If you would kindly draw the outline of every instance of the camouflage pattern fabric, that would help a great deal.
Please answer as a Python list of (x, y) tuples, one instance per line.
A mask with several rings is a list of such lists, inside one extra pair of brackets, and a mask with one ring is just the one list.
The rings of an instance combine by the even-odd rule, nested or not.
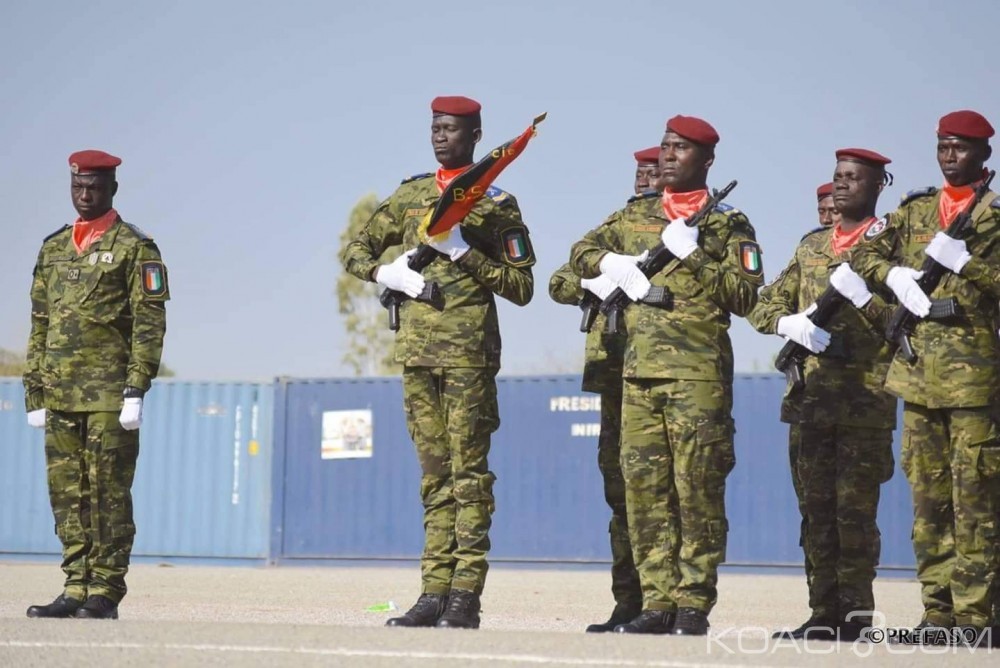
[(935, 409), (907, 402), (904, 406), (904, 440), (901, 464), (913, 491), (915, 517), (912, 536), (926, 619), (941, 625), (970, 625), (982, 628), (992, 623), (996, 581), (1000, 535), (998, 531), (998, 489), (1000, 485), (1000, 445), (996, 417), (990, 407)]
[[(882, 333), (892, 309), (884, 297), (874, 290), (872, 299), (861, 310), (846, 301), (826, 328), (831, 334), (831, 345), (824, 353), (806, 358), (803, 388), (788, 387), (782, 403), (781, 419), (791, 423), (789, 449), (793, 483), (803, 519), (800, 541), (804, 551), (810, 605), (815, 619), (836, 623), (853, 610), (873, 610), (872, 583), (881, 550), (876, 518), (880, 484), (891, 477), (893, 466), (891, 445), (896, 416), (895, 399), (881, 388), (891, 353)], [(826, 291), (833, 268), (849, 259), (849, 254), (834, 254), (831, 243), (833, 228), (821, 228), (804, 236), (789, 263), (774, 282), (764, 287), (748, 321), (761, 333), (775, 334), (779, 318), (805, 310)]]
[(490, 435), (500, 426), (496, 396), (495, 369), (404, 367), (403, 387), (408, 429), (415, 444), (422, 473), (420, 490), (424, 511), (425, 543), (421, 564), (423, 593), (447, 594), (452, 588), (482, 593), (488, 568), (486, 556), (491, 545), (488, 534), (495, 505), (492, 489), (496, 477), (488, 468), (487, 458), (490, 447)]
[(726, 477), (734, 465), (731, 388), (717, 382), (670, 379), (625, 379), (622, 418), (622, 468), (626, 483), (626, 500), (633, 553), (642, 586), (644, 610), (674, 610), (680, 606), (709, 612), (717, 600), (717, 567), (724, 560), (728, 527), (724, 501)]
[(24, 380), (27, 411), (43, 408), (80, 412), (121, 410), (124, 386), (147, 390), (158, 371), (166, 325), (165, 302), (170, 298), (166, 271), (156, 245), (144, 233), (120, 219), (83, 254), (78, 256), (72, 242), (72, 227), (68, 225), (45, 240), (38, 256), (31, 289), (32, 321)]
[[(743, 213), (722, 205), (702, 223), (697, 250), (682, 261), (672, 261), (650, 283), (665, 287), (674, 295), (672, 309), (634, 303), (625, 310), (627, 337), (623, 367), (624, 385), (621, 446), (630, 539), (642, 589), (644, 610), (672, 610), (679, 606), (709, 611), (716, 601), (717, 566), (724, 558), (727, 529), (724, 505), (725, 478), (733, 466), (732, 383), (733, 378), (732, 351), (728, 333), (731, 312), (743, 316), (754, 307), (763, 275), (753, 229)], [(598, 276), (600, 259), (609, 251), (634, 255), (658, 245), (666, 221), (660, 201), (650, 197), (631, 209), (614, 214), (572, 247), (571, 266), (578, 275), (590, 278)]]
[(65, 574), (64, 595), (82, 601), (90, 595), (102, 595), (118, 603), (127, 592), (125, 581), (135, 532), (131, 492), (139, 445), (138, 431), (124, 431), (118, 421), (118, 412), (69, 412), (49, 410), (46, 416), (45, 446), (49, 494), (55, 520), (55, 531), (62, 544), (62, 568)]
[[(963, 313), (952, 320), (921, 320), (910, 339), (918, 359), (911, 365), (897, 354), (889, 369), (885, 389), (904, 399), (902, 466), (912, 489), (915, 516), (912, 536), (925, 611), (924, 618), (938, 624), (968, 624), (979, 627), (990, 624), (993, 582), (1000, 564), (997, 554), (997, 492), (1000, 467), (1000, 430), (993, 410), (1000, 381), (1000, 340), (997, 336), (1000, 260), (1000, 204), (990, 192), (973, 212), (974, 233), (966, 242), (971, 258), (959, 275), (948, 273), (930, 297), (934, 299), (956, 297)], [(939, 193), (932, 187), (907, 194), (885, 228), (856, 249), (851, 266), (865, 278), (883, 283), (892, 266), (920, 267), (925, 257), (924, 249), (941, 227), (938, 212)]]
[[(494, 293), (518, 305), (528, 304), (533, 292), (532, 266), (535, 260), (516, 199), (508, 193), (491, 187), (460, 225), (461, 234), (472, 249), (454, 263), (443, 255), (421, 272), (427, 282), (437, 282), (443, 294), (445, 306), (443, 313), (423, 302), (408, 300), (400, 307), (400, 329), (397, 335), (395, 360), (406, 366), (440, 366), (499, 367), (501, 343)], [(439, 194), (432, 174), (405, 182), (381, 204), (356, 239), (345, 247), (341, 258), (346, 270), (357, 278), (368, 281), (379, 264), (378, 259), (387, 248), (402, 244), (407, 251), (419, 245), (418, 225), (439, 199)], [(523, 245), (509, 243), (512, 238), (522, 241)]]

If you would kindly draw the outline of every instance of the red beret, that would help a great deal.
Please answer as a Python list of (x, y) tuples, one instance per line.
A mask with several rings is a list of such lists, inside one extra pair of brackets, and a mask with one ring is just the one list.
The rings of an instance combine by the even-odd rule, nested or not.
[(678, 115), (668, 120), (666, 126), (666, 131), (671, 131), (696, 143), (713, 146), (717, 144), (720, 138), (717, 132), (710, 124), (703, 120), (695, 117)]
[(833, 194), (833, 182), (822, 184), (822, 185), (818, 187), (816, 192), (818, 201)]
[(638, 151), (633, 154), (638, 164), (657, 164), (659, 155), (659, 147), (657, 146)]
[(836, 157), (838, 161), (853, 161), (878, 167), (882, 167), (891, 163), (891, 159), (873, 151), (859, 148), (844, 148), (836, 151)]
[(994, 129), (987, 119), (977, 112), (969, 110), (960, 110), (945, 115), (939, 120), (937, 134), (941, 136), (955, 136), (974, 139), (988, 139), (994, 135)]
[(479, 114), (481, 108), (481, 104), (470, 98), (462, 96), (440, 96), (433, 99), (431, 105), (432, 113), (441, 115), (468, 116)]
[(73, 173), (88, 172), (104, 170), (112, 170), (121, 164), (122, 160), (117, 157), (102, 151), (96, 150), (84, 150), (73, 153), (69, 157), (68, 162)]

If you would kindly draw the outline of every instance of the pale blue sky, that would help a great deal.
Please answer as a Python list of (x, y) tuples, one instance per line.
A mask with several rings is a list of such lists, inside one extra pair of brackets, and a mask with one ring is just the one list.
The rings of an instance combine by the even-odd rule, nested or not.
[[(405, 2), (66, 1), (4, 3), (0, 9), (0, 195), (8, 210), (2, 224), (4, 258), (0, 263), (0, 347), (24, 349), (28, 331), (30, 272), (42, 237), (74, 219), (68, 191), (67, 154), (81, 148), (103, 148), (124, 158), (116, 206), (124, 218), (155, 236), (170, 270), (171, 289), (165, 359), (182, 377), (200, 379), (264, 379), (279, 375), (341, 375), (342, 329), (333, 295), (338, 237), (351, 206), (367, 191), (385, 197), (406, 176), (435, 168), (429, 141), (429, 100), (437, 94), (468, 94), (484, 103), (484, 149), (520, 133), (541, 110), (550, 114), (526, 152), (497, 182), (518, 197), (538, 256), (535, 299), (524, 309), (500, 301), (505, 373), (569, 371), (583, 355), (578, 310), (552, 303), (547, 294), (548, 276), (567, 258), (570, 245), (624, 202), (631, 190), (634, 150), (659, 143), (665, 119), (677, 113), (703, 116), (722, 135), (710, 180), (718, 187), (734, 177), (741, 183), (728, 200), (748, 214), (762, 244), (768, 281), (783, 268), (800, 236), (816, 224), (814, 189), (831, 175), (835, 148), (862, 145), (890, 156), (897, 183), (884, 194), (879, 210), (890, 210), (905, 190), (941, 182), (934, 157), (934, 127), (941, 114), (960, 108), (976, 108), (1000, 126), (1000, 89), (993, 52), (1000, 2), (841, 1), (837, 2), (666, 1), (433, 3)], [(740, 319), (732, 328), (737, 370), (765, 369), (780, 341), (758, 335)]]

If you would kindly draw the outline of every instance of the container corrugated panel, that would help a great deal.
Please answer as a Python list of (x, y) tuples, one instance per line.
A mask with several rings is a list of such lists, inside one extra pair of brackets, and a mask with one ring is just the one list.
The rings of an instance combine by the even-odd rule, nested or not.
[[(144, 404), (139, 458), (133, 490), (137, 534), (133, 554), (137, 556), (176, 556), (266, 559), (268, 548), (270, 469), (272, 453), (273, 386), (269, 384), (156, 381)], [(0, 550), (8, 552), (58, 552), (46, 490), (41, 432), (24, 425), (23, 396), (19, 381), (0, 384), (5, 407), (10, 400), (14, 409), (0, 412), (0, 455), (5, 463), (0, 472)]]

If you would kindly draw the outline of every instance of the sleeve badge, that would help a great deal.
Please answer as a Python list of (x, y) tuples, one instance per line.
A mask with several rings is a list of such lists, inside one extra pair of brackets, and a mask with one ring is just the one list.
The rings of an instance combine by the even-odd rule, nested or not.
[(743, 271), (747, 274), (754, 277), (759, 277), (763, 275), (763, 269), (760, 248), (758, 244), (752, 241), (741, 241), (739, 245), (739, 250), (740, 264)]
[(873, 239), (883, 232), (886, 228), (887, 224), (887, 219), (883, 217), (870, 224), (864, 235), (865, 239)]
[(160, 297), (166, 294), (167, 290), (167, 282), (165, 269), (162, 262), (154, 261), (146, 261), (141, 263), (140, 268), (140, 272), (143, 292), (146, 296), (153, 297)]
[(506, 229), (501, 234), (501, 239), (503, 255), (508, 264), (515, 266), (524, 266), (532, 264), (533, 260), (533, 252), (528, 238), (527, 231), (524, 227), (519, 226)]

